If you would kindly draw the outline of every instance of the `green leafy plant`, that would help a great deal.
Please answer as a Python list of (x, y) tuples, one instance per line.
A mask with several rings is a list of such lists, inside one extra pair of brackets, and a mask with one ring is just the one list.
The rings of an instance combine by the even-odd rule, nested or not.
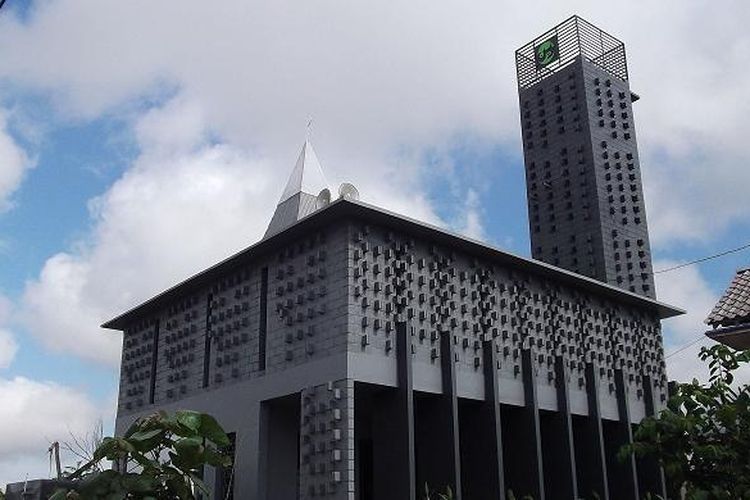
[[(137, 420), (122, 437), (106, 437), (95, 451), (93, 458), (66, 477), (73, 482), (73, 488), (57, 490), (50, 500), (70, 500), (104, 498), (111, 499), (141, 499), (176, 498), (182, 500), (194, 500), (196, 492), (209, 493), (199, 476), (203, 465), (222, 467), (231, 467), (231, 458), (221, 450), (230, 445), (230, 440), (216, 420), (209, 415), (192, 411), (178, 411), (173, 415), (160, 412)], [(116, 465), (112, 470), (101, 467), (102, 461), (111, 461)]]
[(454, 496), (451, 488), (447, 485), (444, 492), (431, 491), (428, 484), (426, 482), (425, 485), (424, 500), (453, 500)]
[[(517, 498), (514, 493), (512, 489), (508, 489), (507, 496), (508, 500), (517, 500)], [(530, 495), (524, 495), (521, 500), (534, 500), (534, 497)]]
[(702, 348), (699, 355), (701, 360), (708, 363), (710, 377), (706, 385), (694, 380), (690, 383), (678, 385), (666, 408), (657, 415), (643, 420), (635, 434), (633, 443), (620, 450), (620, 459), (626, 459), (632, 452), (638, 457), (654, 457), (664, 469), (670, 483), (681, 490), (681, 496), (689, 500), (712, 499), (722, 500), (750, 498), (750, 384), (735, 385), (735, 370), (750, 363), (750, 351), (735, 351), (723, 345), (716, 345), (709, 348)]

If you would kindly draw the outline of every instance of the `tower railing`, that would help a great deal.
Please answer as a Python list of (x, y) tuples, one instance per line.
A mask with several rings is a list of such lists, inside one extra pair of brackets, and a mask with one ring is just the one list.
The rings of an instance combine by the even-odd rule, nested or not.
[(520, 89), (527, 89), (572, 63), (580, 56), (585, 58), (618, 78), (628, 81), (628, 74), (624, 43), (576, 15), (574, 15), (536, 38), (516, 51), (516, 61), (518, 85)]

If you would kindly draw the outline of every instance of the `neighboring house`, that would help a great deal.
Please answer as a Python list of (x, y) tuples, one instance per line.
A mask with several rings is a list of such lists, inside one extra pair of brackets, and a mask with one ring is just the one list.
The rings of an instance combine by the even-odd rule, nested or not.
[(750, 349), (750, 267), (737, 271), (733, 280), (719, 301), (714, 307), (705, 322), (713, 328), (705, 333), (710, 338), (738, 350)]
[(70, 486), (70, 481), (51, 479), (35, 479), (8, 484), (5, 493), (5, 500), (47, 500), (57, 489)]

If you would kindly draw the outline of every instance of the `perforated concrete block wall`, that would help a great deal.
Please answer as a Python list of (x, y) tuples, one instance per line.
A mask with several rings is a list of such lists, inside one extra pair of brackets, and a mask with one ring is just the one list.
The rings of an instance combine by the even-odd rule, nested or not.
[(236, 380), (248, 378), (257, 374), (259, 369), (259, 320), (261, 276), (261, 269), (257, 265), (249, 264), (211, 286), (208, 316), (209, 343), (205, 344), (205, 351), (208, 355), (209, 361), (205, 371), (207, 385), (221, 385)]
[[(459, 379), (482, 374), (482, 339), (494, 339), (500, 362), (497, 371), (501, 388), (511, 380), (521, 380), (521, 350), (532, 350), (538, 386), (552, 388), (556, 383), (554, 365), (556, 356), (563, 356), (568, 370), (567, 381), (572, 393), (583, 393), (586, 387), (585, 370), (587, 363), (594, 363), (599, 371), (605, 408), (616, 408), (614, 370), (623, 369), (630, 384), (634, 402), (643, 406), (643, 376), (654, 379), (657, 402), (665, 398), (666, 379), (659, 321), (653, 314), (598, 297), (535, 275), (513, 269), (383, 227), (355, 223), (350, 230), (350, 283), (349, 350), (372, 357), (394, 358), (395, 334), (394, 321), (401, 319), (411, 327), (413, 360), (431, 366), (433, 377), (440, 381), (440, 335), (451, 334), (456, 348)], [(540, 391), (540, 406), (555, 408), (554, 391)]]
[(354, 438), (354, 381), (345, 379), (303, 389), (301, 396), (300, 469), (300, 499), (320, 498), (344, 500), (353, 500), (355, 491)]
[[(346, 350), (347, 242), (346, 228), (334, 228), (310, 234), (275, 253), (250, 262), (239, 262), (211, 283), (174, 301), (159, 311), (134, 321), (124, 332), (119, 407), (122, 413), (141, 410), (153, 404), (175, 401), (200, 391), (280, 371)], [(265, 311), (265, 321), (262, 320), (262, 307)]]
[(290, 246), (268, 265), (269, 277), (268, 358), (267, 371), (279, 370), (289, 366), (302, 364), (310, 360), (324, 358), (336, 352), (346, 352), (346, 230), (341, 228), (318, 233), (294, 246)]
[[(395, 321), (406, 321), (412, 335), (412, 350), (418, 382), (440, 388), (440, 335), (451, 335), (455, 344), (459, 387), (482, 388), (483, 339), (493, 339), (501, 361), (496, 368), (506, 402), (519, 404), (518, 398), (502, 388), (518, 387), (522, 378), (521, 351), (532, 350), (541, 407), (554, 410), (555, 360), (559, 356), (565, 360), (574, 412), (585, 413), (586, 363), (594, 363), (599, 371), (605, 418), (617, 418), (606, 409), (616, 408), (614, 371), (622, 368), (630, 385), (634, 420), (643, 414), (643, 380), (653, 380), (657, 403), (667, 394), (659, 321), (653, 314), (522, 271), (405, 234), (357, 222), (309, 235), (272, 256), (240, 264), (214, 283), (176, 301), (162, 311), (137, 322), (125, 332), (120, 412), (134, 411), (149, 405), (152, 391), (154, 404), (174, 401), (200, 391), (326, 359), (329, 355), (350, 352), (374, 362), (378, 367), (395, 371)], [(266, 329), (261, 328), (261, 306), (266, 309)]]
[(526, 174), (532, 254), (535, 258), (649, 297), (655, 296), (644, 201), (629, 84), (588, 61), (580, 59), (519, 93)]
[(153, 321), (144, 320), (133, 325), (124, 332), (121, 364), (118, 406), (121, 411), (130, 411), (148, 405), (151, 397), (153, 365), (156, 349), (155, 341), (157, 333), (157, 324)]
[(583, 61), (582, 69), (593, 153), (592, 157), (596, 178), (602, 234), (604, 262), (607, 282), (634, 292), (655, 297), (652, 263), (640, 164), (637, 145), (630, 88), (628, 83), (615, 77), (588, 61)]

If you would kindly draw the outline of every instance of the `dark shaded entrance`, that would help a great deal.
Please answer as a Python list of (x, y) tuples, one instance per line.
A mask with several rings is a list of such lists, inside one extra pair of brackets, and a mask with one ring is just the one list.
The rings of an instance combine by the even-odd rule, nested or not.
[(355, 477), (357, 500), (377, 500), (386, 498), (396, 500), (401, 500), (409, 497), (407, 482), (402, 479), (409, 466), (408, 441), (405, 437), (405, 428), (410, 424), (407, 420), (407, 413), (403, 408), (402, 399), (397, 389), (364, 383), (355, 383)]
[(492, 404), (485, 401), (459, 399), (459, 417), (463, 498), (471, 500), (497, 500), (501, 498), (501, 482), (498, 462), (502, 459), (498, 455), (497, 445), (499, 444), (494, 427), (495, 423)]
[(538, 491), (539, 475), (535, 428), (533, 421), (530, 417), (528, 408), (508, 405), (501, 405), (501, 415), (505, 472), (505, 485), (507, 490), (512, 490), (516, 498), (521, 498), (527, 495), (538, 499)]
[(447, 404), (447, 400), (440, 395), (414, 392), (415, 410), (416, 481), (419, 499), (422, 495), (427, 484), (431, 490), (444, 491), (447, 485), (455, 491), (455, 485), (449, 483), (454, 474), (453, 465), (453, 444), (448, 432), (452, 423), (450, 409)]
[(540, 427), (542, 439), (544, 480), (545, 490), (550, 498), (571, 499), (578, 498), (576, 484), (575, 455), (573, 444), (572, 428), (568, 424), (567, 414), (557, 411), (540, 411)]
[(300, 408), (301, 404), (300, 395), (296, 394), (261, 402), (260, 482), (260, 498), (266, 500), (297, 500), (299, 496), (299, 453), (300, 431)]
[(606, 421), (602, 422), (610, 497), (613, 500), (634, 500), (638, 498), (637, 478), (634, 459), (630, 458), (624, 461), (619, 460), (618, 453), (622, 446), (630, 441), (629, 430), (629, 424), (618, 421)]
[(584, 498), (608, 498), (605, 493), (606, 481), (606, 465), (603, 461), (603, 444), (597, 431), (598, 423), (593, 417), (574, 415), (572, 419), (575, 448), (575, 454), (579, 495)]

